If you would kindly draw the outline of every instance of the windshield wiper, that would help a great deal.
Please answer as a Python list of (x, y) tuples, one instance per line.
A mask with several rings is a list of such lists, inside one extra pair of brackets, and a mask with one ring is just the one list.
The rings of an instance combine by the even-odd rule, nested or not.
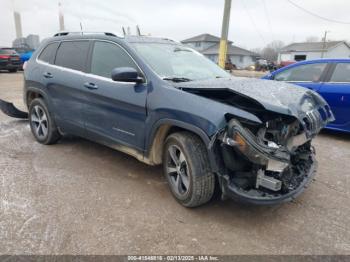
[(185, 82), (192, 81), (191, 79), (183, 77), (164, 77), (163, 80), (167, 80), (175, 82)]

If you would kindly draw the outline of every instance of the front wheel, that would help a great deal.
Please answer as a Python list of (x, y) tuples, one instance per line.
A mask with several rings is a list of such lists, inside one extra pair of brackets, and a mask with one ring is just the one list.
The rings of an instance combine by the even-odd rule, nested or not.
[(163, 153), (163, 165), (164, 173), (171, 191), (173, 195), (179, 203), (186, 207), (194, 207), (199, 206), (209, 201), (213, 195), (215, 187), (215, 176), (211, 171), (207, 151), (205, 146), (199, 137), (189, 132), (178, 132), (170, 135), (166, 140)]

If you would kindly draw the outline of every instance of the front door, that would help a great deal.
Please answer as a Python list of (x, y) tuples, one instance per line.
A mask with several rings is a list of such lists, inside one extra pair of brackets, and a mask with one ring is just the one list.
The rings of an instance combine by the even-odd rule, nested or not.
[(85, 92), (86, 100), (84, 108), (84, 114), (85, 126), (88, 134), (92, 139), (113, 145), (115, 143), (125, 145), (140, 150), (144, 150), (144, 130), (146, 118), (146, 107), (147, 87), (147, 83), (121, 82), (116, 82), (111, 79), (111, 73), (114, 68), (121, 67), (133, 67), (141, 73), (141, 71), (129, 54), (120, 46), (115, 43), (103, 41), (95, 41), (91, 54), (90, 72), (87, 76), (85, 86)]

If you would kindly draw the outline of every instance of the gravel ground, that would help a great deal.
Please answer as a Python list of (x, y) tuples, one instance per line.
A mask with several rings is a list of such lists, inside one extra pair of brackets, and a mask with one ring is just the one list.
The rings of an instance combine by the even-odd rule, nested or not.
[[(265, 207), (243, 206), (229, 200), (225, 201), (215, 200), (205, 206), (194, 209), (187, 209), (179, 205), (172, 197), (162, 176), (161, 167), (149, 167), (126, 155), (97, 144), (78, 138), (65, 138), (59, 144), (51, 146), (43, 146), (34, 141), (27, 122), (12, 119), (0, 113), (0, 254), (190, 254), (350, 254), (350, 200), (350, 135), (324, 132), (313, 141), (318, 153), (319, 169), (316, 179), (305, 192), (296, 201), (279, 206)], [(15, 102), (18, 107), (23, 108), (22, 97), (22, 74), (0, 73), (0, 98)]]

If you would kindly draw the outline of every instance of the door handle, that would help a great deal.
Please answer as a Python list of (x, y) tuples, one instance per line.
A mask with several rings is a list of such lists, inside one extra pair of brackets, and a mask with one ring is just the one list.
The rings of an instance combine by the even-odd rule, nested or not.
[(46, 72), (42, 75), (46, 78), (53, 78), (53, 76), (50, 72)]
[(91, 90), (98, 89), (98, 86), (96, 84), (89, 82), (88, 82), (84, 84), (84, 88), (85, 87)]

